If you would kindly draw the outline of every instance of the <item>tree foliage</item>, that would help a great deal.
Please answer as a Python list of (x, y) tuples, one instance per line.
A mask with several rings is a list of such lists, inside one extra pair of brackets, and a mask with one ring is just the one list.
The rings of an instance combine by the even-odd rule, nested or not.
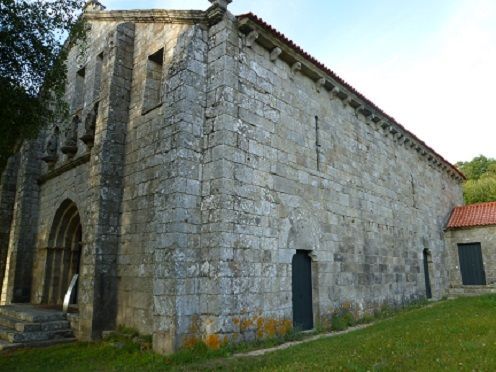
[(0, 0), (0, 132), (0, 172), (9, 156), (13, 154), (24, 139), (33, 138), (38, 132), (40, 126), (65, 110), (62, 98), (65, 89), (66, 67), (64, 62), (67, 56), (68, 48), (64, 46), (63, 39), (74, 40), (85, 37), (84, 24), (80, 15), (85, 2), (81, 0)]
[(471, 204), (481, 202), (496, 201), (496, 159), (492, 159), (481, 155), (468, 162), (459, 162), (455, 165), (466, 175), (467, 179), (463, 187), (464, 197), (466, 204)]

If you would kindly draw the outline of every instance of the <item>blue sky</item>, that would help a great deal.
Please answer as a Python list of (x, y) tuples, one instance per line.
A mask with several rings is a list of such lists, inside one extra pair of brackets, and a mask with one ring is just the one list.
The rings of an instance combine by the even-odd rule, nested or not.
[[(232, 13), (239, 14), (251, 11), (265, 20), (333, 70), (429, 145), (449, 161), (468, 160), (480, 154), (496, 158), (496, 120), (494, 114), (496, 106), (496, 0), (419, 0), (399, 2), (395, 0), (235, 0), (228, 6)], [(206, 0), (102, 0), (108, 9), (164, 8), (175, 9), (206, 9), (211, 4)]]

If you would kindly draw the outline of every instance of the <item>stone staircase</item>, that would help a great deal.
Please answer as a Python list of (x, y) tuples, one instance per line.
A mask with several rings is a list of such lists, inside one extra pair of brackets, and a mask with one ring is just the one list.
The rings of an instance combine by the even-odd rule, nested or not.
[(66, 315), (63, 311), (42, 308), (28, 304), (14, 304), (10, 305), (0, 306), (0, 351), (14, 349), (22, 347), (34, 347), (47, 346), (58, 343), (75, 341), (74, 335)]

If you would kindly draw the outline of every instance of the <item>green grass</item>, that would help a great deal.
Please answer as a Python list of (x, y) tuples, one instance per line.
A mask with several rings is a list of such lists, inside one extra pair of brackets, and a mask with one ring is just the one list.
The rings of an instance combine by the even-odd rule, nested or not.
[(169, 358), (150, 353), (141, 343), (124, 338), (89, 344), (82, 343), (35, 350), (23, 350), (0, 356), (0, 371), (136, 371), (178, 369), (183, 370), (268, 370), (292, 371), (335, 370), (355, 371), (426, 370), (476, 370), (491, 371), (496, 369), (496, 296), (473, 297), (444, 302), (431, 307), (414, 308), (403, 311), (389, 319), (382, 320), (365, 329), (338, 336), (305, 343), (288, 349), (266, 354), (260, 357), (240, 358), (224, 358), (232, 353), (234, 349), (226, 348), (216, 351), (209, 351), (200, 346), (195, 350), (186, 350)]

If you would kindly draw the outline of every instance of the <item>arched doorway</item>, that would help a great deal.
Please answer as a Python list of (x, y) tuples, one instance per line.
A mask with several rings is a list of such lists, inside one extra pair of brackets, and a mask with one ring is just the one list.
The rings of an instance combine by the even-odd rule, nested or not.
[[(43, 303), (61, 305), (66, 292), (73, 276), (79, 273), (82, 241), (82, 228), (79, 213), (76, 204), (67, 198), (60, 206), (56, 212), (50, 232), (47, 250), (47, 255), (44, 286)], [(77, 294), (75, 298), (77, 303)]]

